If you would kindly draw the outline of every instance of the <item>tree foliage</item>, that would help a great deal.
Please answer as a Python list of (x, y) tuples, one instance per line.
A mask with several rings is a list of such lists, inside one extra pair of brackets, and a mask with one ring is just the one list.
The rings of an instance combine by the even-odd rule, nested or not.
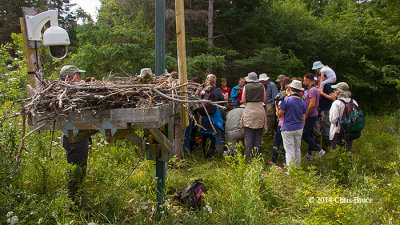
[[(188, 75), (204, 77), (208, 68), (219, 77), (226, 76), (232, 85), (240, 75), (245, 77), (248, 72), (266, 73), (273, 78), (280, 74), (291, 76), (300, 76), (311, 71), (311, 66), (314, 61), (319, 60), (333, 68), (337, 73), (339, 81), (349, 82), (355, 97), (372, 108), (382, 104), (380, 99), (387, 99), (383, 104), (388, 106), (397, 101), (395, 85), (400, 86), (400, 33), (399, 20), (400, 2), (395, 0), (253, 0), (248, 1), (230, 0), (214, 0), (214, 27), (213, 44), (210, 49), (207, 40), (207, 17), (208, 1), (192, 0), (185, 2), (185, 17)], [(135, 75), (144, 67), (154, 67), (154, 22), (155, 2), (150, 0), (102, 0), (97, 23), (92, 22), (80, 8), (74, 14), (68, 13), (70, 5), (69, 1), (10, 1), (2, 0), (0, 26), (11, 12), (19, 12), (17, 8), (23, 5), (53, 7), (64, 9), (64, 19), (69, 18), (73, 21), (68, 22), (72, 41), (71, 53), (65, 62), (44, 59), (45, 74), (67, 63), (74, 63), (88, 71), (91, 76), (102, 77), (108, 76), (111, 70), (115, 76)], [(166, 30), (167, 70), (177, 70), (174, 1), (167, 1)], [(74, 22), (78, 17), (84, 19), (84, 24), (79, 25)]]

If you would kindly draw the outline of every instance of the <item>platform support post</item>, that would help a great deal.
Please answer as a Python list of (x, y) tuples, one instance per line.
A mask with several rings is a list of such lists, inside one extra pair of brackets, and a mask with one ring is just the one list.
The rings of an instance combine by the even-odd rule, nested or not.
[[(158, 76), (164, 74), (165, 66), (165, 34), (166, 12), (166, 0), (156, 0), (155, 12), (156, 16), (155, 28), (156, 32), (155, 36), (155, 75)], [(162, 209), (159, 208), (164, 204), (165, 198), (165, 182), (167, 175), (165, 161), (160, 161), (156, 158), (156, 166), (157, 188), (157, 193), (156, 191), (157, 199), (157, 211), (159, 214)]]

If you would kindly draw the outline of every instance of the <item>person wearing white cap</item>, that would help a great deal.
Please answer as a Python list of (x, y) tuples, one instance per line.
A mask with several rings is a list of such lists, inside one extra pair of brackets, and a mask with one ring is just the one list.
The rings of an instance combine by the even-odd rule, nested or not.
[(270, 78), (264, 73), (265, 74), (260, 74), (259, 79), (260, 82), (264, 85), (265, 89), (266, 97), (265, 104), (265, 108), (267, 119), (267, 123), (268, 131), (273, 131), (275, 126), (276, 120), (275, 114), (276, 115), (274, 104), (274, 100), (278, 93), (278, 90), (274, 82), (270, 81)]
[(241, 120), (241, 127), (244, 127), (245, 147), (245, 152), (246, 160), (250, 161), (254, 148), (258, 151), (261, 145), (261, 140), (263, 129), (267, 130), (267, 121), (265, 111), (263, 105), (265, 98), (265, 90), (264, 86), (260, 83), (255, 72), (250, 72), (246, 78), (247, 83), (244, 87), (241, 101), (240, 104), (246, 104)]
[(301, 81), (293, 80), (291, 84), (289, 84), (286, 90), (288, 95), (282, 102), (279, 106), (277, 114), (280, 119), (283, 115), (284, 117), (283, 123), (281, 129), (281, 133), (282, 135), (284, 148), (286, 153), (285, 157), (287, 166), (299, 165), (301, 161), (301, 139), (305, 122), (305, 118), (307, 111), (306, 104), (301, 98), (300, 91), (304, 90)]
[(321, 73), (321, 81), (322, 81), (319, 86), (323, 88), (325, 84), (330, 83), (332, 84), (336, 82), (337, 79), (336, 74), (329, 66), (325, 65), (322, 64), (321, 61), (317, 61), (313, 63), (312, 71), (313, 70), (314, 70), (319, 73)]

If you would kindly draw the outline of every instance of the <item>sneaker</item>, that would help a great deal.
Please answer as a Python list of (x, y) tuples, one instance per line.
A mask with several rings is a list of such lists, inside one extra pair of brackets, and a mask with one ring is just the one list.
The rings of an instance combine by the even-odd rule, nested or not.
[(312, 154), (307, 153), (307, 154), (304, 155), (304, 159), (305, 158), (309, 160), (312, 160), (314, 158)]
[(272, 162), (273, 161), (268, 161), (268, 164), (272, 166), (276, 166), (276, 163)]
[(319, 152), (318, 151), (315, 157), (315, 158), (319, 158), (320, 157), (326, 153), (325, 151), (321, 149)]

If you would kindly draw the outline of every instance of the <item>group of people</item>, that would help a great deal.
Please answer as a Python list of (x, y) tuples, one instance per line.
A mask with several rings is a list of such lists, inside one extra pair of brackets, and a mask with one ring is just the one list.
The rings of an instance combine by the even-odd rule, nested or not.
[[(272, 159), (268, 164), (275, 165), (282, 145), (285, 151), (286, 165), (298, 165), (301, 161), (300, 147), (302, 138), (308, 145), (308, 152), (303, 156), (308, 159), (323, 156), (330, 145), (333, 150), (338, 146), (345, 146), (347, 151), (351, 151), (352, 140), (344, 141), (340, 131), (340, 123), (346, 103), (352, 102), (358, 104), (351, 97), (348, 85), (344, 82), (333, 85), (336, 80), (336, 73), (330, 68), (318, 61), (313, 64), (313, 69), (317, 72), (304, 75), (302, 82), (300, 78), (290, 78), (284, 75), (279, 75), (276, 81), (280, 86), (280, 91), (275, 84), (265, 73), (258, 76), (255, 72), (251, 72), (245, 77), (240, 77), (237, 85), (231, 89), (227, 85), (226, 77), (221, 78), (221, 86), (217, 88), (217, 77), (213, 74), (208, 75), (204, 84), (200, 86), (196, 93), (203, 99), (212, 102), (193, 108), (192, 115), (198, 114), (201, 118), (201, 140), (205, 158), (211, 158), (216, 151), (231, 155), (231, 151), (235, 146), (237, 141), (244, 138), (245, 158), (250, 161), (254, 154), (260, 150), (263, 131), (275, 132)], [(71, 199), (75, 202), (79, 186), (85, 176), (88, 156), (88, 148), (90, 137), (81, 140), (75, 143), (70, 143), (67, 136), (63, 134), (63, 146), (66, 150), (67, 161), (75, 166), (69, 174), (68, 188)], [(80, 82), (82, 73), (86, 72), (72, 65), (67, 65), (60, 70), (60, 79), (69, 82)], [(193, 117), (190, 124), (186, 129), (183, 146), (187, 149), (192, 149), (197, 137)], [(322, 142), (314, 140), (314, 130), (322, 138)], [(217, 105), (222, 103), (223, 109)], [(322, 143), (321, 147), (317, 142)]]
[[(258, 75), (254, 72), (249, 73), (246, 77), (239, 78), (238, 84), (231, 89), (227, 85), (226, 77), (221, 78), (221, 87), (216, 87), (216, 76), (212, 74), (208, 75), (204, 84), (197, 92), (202, 99), (210, 100), (215, 103), (225, 101), (226, 109), (222, 110), (214, 104), (207, 104), (194, 109), (194, 114), (200, 114), (203, 128), (201, 128), (203, 149), (206, 158), (210, 158), (218, 147), (218, 142), (225, 144), (227, 149), (224, 153), (228, 155), (239, 139), (244, 138), (245, 155), (247, 160), (251, 160), (252, 156), (260, 150), (263, 131), (275, 131), (272, 160), (267, 163), (276, 165), (281, 147), (285, 150), (285, 165), (298, 165), (301, 161), (301, 153), (300, 148), (302, 139), (309, 146), (304, 158), (311, 160), (324, 155), (329, 148), (335, 149), (346, 144), (346, 150), (351, 152), (352, 140), (344, 140), (340, 132), (340, 123), (346, 103), (352, 102), (357, 105), (355, 101), (351, 99), (351, 95), (348, 84), (344, 82), (335, 83), (337, 79), (335, 72), (328, 66), (324, 65), (319, 61), (315, 61), (312, 68), (316, 72), (306, 74), (301, 78), (297, 77), (291, 78), (284, 75), (279, 75), (276, 81), (280, 86), (280, 91), (272, 80), (265, 74)], [(207, 139), (211, 139), (211, 144), (207, 147)]]

